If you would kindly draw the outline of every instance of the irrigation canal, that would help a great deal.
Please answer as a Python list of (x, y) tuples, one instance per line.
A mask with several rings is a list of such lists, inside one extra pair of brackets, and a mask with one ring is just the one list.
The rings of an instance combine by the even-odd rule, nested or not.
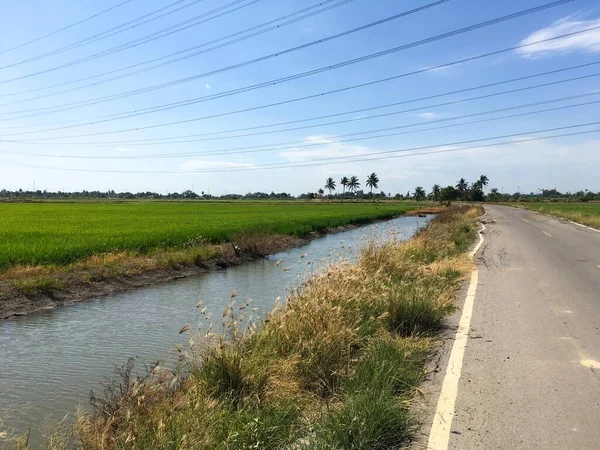
[(434, 216), (421, 217), (403, 217), (326, 236), (313, 240), (307, 245), (221, 271), (211, 272), (161, 285), (94, 299), (66, 306), (0, 321), (0, 432), (14, 429), (25, 432), (31, 427), (31, 436), (36, 442), (46, 421), (59, 421), (75, 412), (78, 407), (88, 408), (89, 390), (101, 392), (102, 377), (112, 375), (114, 367), (125, 364), (129, 357), (136, 356), (138, 365), (164, 359), (178, 343), (187, 343), (188, 336), (177, 334), (181, 327), (188, 322), (193, 326), (202, 320), (196, 306), (199, 300), (214, 314), (212, 321), (219, 324), (222, 311), (231, 300), (232, 291), (236, 291), (238, 305), (252, 299), (253, 316), (260, 318), (270, 311), (277, 296), (285, 299), (287, 290), (296, 286), (306, 277), (341, 259), (352, 260), (362, 245), (370, 239), (407, 239)]

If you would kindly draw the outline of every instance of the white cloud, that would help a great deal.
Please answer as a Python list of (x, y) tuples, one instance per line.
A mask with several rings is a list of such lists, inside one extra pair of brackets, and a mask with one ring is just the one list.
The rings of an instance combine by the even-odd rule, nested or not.
[[(551, 53), (564, 53), (576, 51), (596, 52), (600, 52), (600, 29), (564, 38), (541, 43), (518, 49), (517, 53), (523, 57), (530, 58)], [(584, 21), (578, 20), (570, 20), (570, 16), (554, 22), (551, 26), (536, 31), (523, 40), (520, 44), (529, 44), (538, 41), (552, 38), (561, 35), (576, 32), (594, 27), (600, 26), (600, 18), (593, 20)]]
[(212, 86), (211, 85), (207, 83), (206, 85), (205, 83), (205, 88), (209, 90), (210, 90)]
[(439, 115), (433, 112), (425, 112), (417, 115), (419, 118), (427, 120), (435, 119), (435, 118), (439, 117)]
[[(490, 186), (512, 192), (519, 186), (524, 193), (541, 188), (557, 187), (560, 191), (587, 189), (598, 190), (598, 168), (600, 164), (600, 138), (592, 139), (574, 138), (528, 142), (452, 152), (350, 163), (338, 159), (326, 165), (264, 171), (238, 171), (198, 174), (192, 171), (183, 174), (137, 174), (131, 175), (43, 170), (15, 166), (1, 174), (4, 187), (12, 189), (25, 188), (34, 175), (37, 185), (49, 190), (104, 190), (108, 189), (136, 191), (148, 190), (178, 192), (189, 189), (193, 183), (197, 192), (223, 193), (226, 185), (228, 192), (269, 191), (294, 193), (313, 192), (323, 186), (326, 178), (332, 176), (338, 181), (343, 176), (358, 175), (364, 188), (365, 175), (375, 171), (381, 179), (380, 189), (392, 193), (412, 191), (417, 184), (430, 191), (432, 184), (454, 185), (459, 178), (465, 177), (470, 181), (477, 179), (483, 172), (491, 179)], [(319, 158), (353, 155), (424, 145), (428, 142), (405, 140), (393, 141), (386, 145), (368, 142), (373, 147), (343, 144), (324, 136), (311, 136), (312, 142), (325, 142), (323, 146), (306, 148), (287, 154), (288, 158), (252, 158), (196, 157), (186, 165), (189, 169), (243, 165), (292, 160), (313, 161)], [(125, 170), (148, 169), (182, 170), (183, 161), (154, 161), (143, 166), (139, 160), (124, 160), (117, 163), (81, 162), (65, 162), (63, 167), (104, 168), (117, 168)], [(39, 163), (34, 157), (21, 157), (20, 162), (34, 164)], [(447, 146), (436, 150), (452, 150), (456, 148)], [(60, 152), (58, 145), (53, 151)]]
[(115, 151), (119, 152), (123, 152), (123, 153), (127, 152), (131, 152), (132, 150), (128, 148), (118, 147), (119, 148), (115, 148)]
[(192, 171), (206, 169), (218, 169), (237, 168), (241, 168), (245, 167), (254, 166), (254, 164), (250, 163), (240, 163), (221, 161), (190, 160), (189, 160), (181, 165), (181, 169), (188, 171)]

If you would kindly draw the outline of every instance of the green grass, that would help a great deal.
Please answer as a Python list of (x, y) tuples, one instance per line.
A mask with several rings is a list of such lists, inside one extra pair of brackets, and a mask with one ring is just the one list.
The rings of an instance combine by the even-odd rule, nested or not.
[(213, 243), (227, 242), (239, 232), (301, 236), (320, 229), (391, 217), (415, 208), (412, 204), (390, 202), (360, 203), (246, 202), (162, 202), (140, 201), (136, 202), (20, 203), (0, 203), (0, 270), (17, 265), (65, 265), (99, 253), (130, 251), (144, 253), (159, 248), (185, 247), (203, 238)]
[(400, 399), (420, 385), (423, 374), (422, 368), (428, 356), (427, 345), (419, 344), (417, 340), (399, 339), (387, 336), (375, 339), (364, 349), (363, 355), (354, 373), (344, 387), (342, 397), (343, 404), (341, 408), (328, 410), (318, 426), (316, 448), (379, 449), (397, 448), (401, 444), (408, 443), (415, 429), (416, 422)]
[(589, 226), (600, 229), (600, 203), (582, 203), (566, 202), (562, 203), (546, 202), (534, 202), (536, 203), (507, 204), (510, 206), (518, 206), (527, 209), (543, 213), (552, 215), (570, 220)]

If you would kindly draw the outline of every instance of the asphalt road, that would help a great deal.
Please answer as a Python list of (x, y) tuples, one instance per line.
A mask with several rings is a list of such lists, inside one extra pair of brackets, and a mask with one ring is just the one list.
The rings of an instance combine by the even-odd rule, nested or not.
[[(600, 233), (542, 215), (518, 209), (488, 205), (483, 244), (476, 256), (478, 282), (470, 328), (458, 388), (448, 448), (453, 449), (600, 449)], [(445, 373), (444, 360), (447, 356), (440, 359), (440, 374)], [(446, 353), (453, 344), (449, 338)]]

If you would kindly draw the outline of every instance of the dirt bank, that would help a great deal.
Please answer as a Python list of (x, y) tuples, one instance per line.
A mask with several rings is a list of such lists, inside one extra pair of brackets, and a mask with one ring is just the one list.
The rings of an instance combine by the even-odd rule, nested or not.
[[(219, 245), (208, 245), (204, 244), (184, 249), (164, 249), (149, 255), (119, 254), (98, 255), (80, 263), (64, 267), (52, 268), (39, 266), (14, 268), (0, 274), (0, 319), (23, 315), (43, 309), (66, 305), (91, 298), (109, 295), (142, 287), (159, 284), (215, 270), (219, 270), (306, 244), (311, 240), (325, 235), (354, 229), (367, 223), (383, 222), (391, 219), (386, 219), (332, 228), (314, 232), (302, 238), (279, 235), (253, 235), (239, 234), (231, 243)], [(421, 216), (438, 213), (443, 208), (435, 207), (427, 207), (406, 212), (404, 216)]]
[[(75, 265), (57, 270), (28, 268), (24, 269), (25, 275), (0, 279), (0, 319), (26, 314), (43, 309), (66, 305), (95, 297), (105, 296), (146, 286), (159, 284), (215, 270), (219, 270), (306, 244), (310, 240), (286, 236), (277, 236), (247, 237), (241, 236), (238, 243), (211, 246), (210, 250), (202, 249), (203, 254), (208, 253), (214, 255), (206, 259), (194, 258), (193, 248), (186, 251), (193, 257), (174, 259), (172, 264), (166, 266), (150, 258), (143, 258), (143, 263), (139, 262), (140, 257), (120, 258), (118, 265), (111, 267), (107, 273), (105, 265)], [(310, 238), (318, 237), (324, 233), (315, 233)], [(169, 251), (165, 251), (161, 256), (165, 258)]]
[[(92, 298), (109, 295), (142, 287), (160, 284), (210, 271), (222, 269), (307, 244), (311, 240), (329, 234), (355, 229), (361, 225), (349, 225), (314, 232), (303, 238), (278, 235), (238, 235), (232, 243), (199, 247), (182, 250), (163, 250), (156, 254), (143, 256), (126, 254), (105, 255), (91, 258), (84, 262), (61, 268), (27, 267), (12, 269), (0, 275), (0, 319), (23, 315), (44, 309), (66, 305)], [(426, 214), (423, 210), (418, 214)]]

